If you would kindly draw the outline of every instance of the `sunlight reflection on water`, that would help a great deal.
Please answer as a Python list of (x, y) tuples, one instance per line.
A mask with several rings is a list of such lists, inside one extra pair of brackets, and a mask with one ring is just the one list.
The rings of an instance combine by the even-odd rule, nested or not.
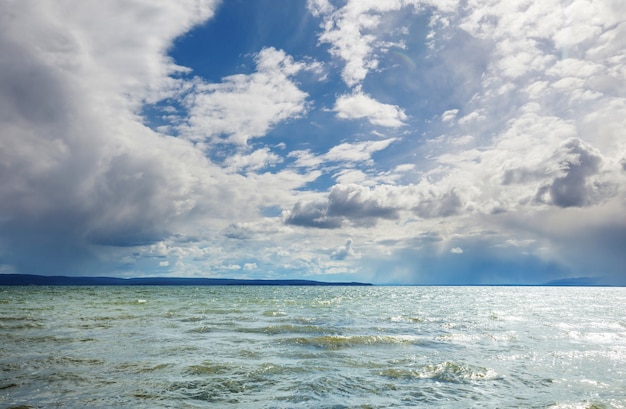
[(424, 404), (439, 407), (626, 407), (626, 288), (409, 287), (1, 287), (0, 292), (0, 399), (5, 407), (215, 407), (404, 407)]

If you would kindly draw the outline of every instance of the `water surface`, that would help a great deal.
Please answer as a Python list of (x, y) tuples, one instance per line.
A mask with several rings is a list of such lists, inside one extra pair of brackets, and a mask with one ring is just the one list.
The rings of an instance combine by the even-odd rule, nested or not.
[(0, 408), (48, 408), (353, 408), (433, 407), (626, 408), (626, 288), (479, 287), (102, 287), (0, 287)]

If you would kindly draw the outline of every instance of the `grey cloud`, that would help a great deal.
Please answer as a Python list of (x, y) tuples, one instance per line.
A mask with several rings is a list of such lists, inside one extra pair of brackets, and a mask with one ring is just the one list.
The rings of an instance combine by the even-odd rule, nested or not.
[[(13, 174), (0, 182), (0, 190), (11, 199), (0, 204), (3, 217), (0, 221), (0, 242), (5, 242), (5, 261), (16, 266), (21, 272), (52, 273), (79, 273), (81, 257), (95, 259), (95, 246), (129, 247), (150, 244), (168, 237), (178, 221), (193, 219), (197, 200), (203, 191), (208, 195), (212, 189), (202, 183), (185, 181), (184, 169), (176, 169), (165, 164), (167, 153), (162, 151), (146, 156), (129, 152), (107, 159), (107, 146), (100, 150), (96, 139), (90, 144), (84, 144), (85, 151), (79, 151), (73, 146), (69, 146), (66, 162), (56, 164), (44, 175)], [(79, 159), (83, 154), (98, 159), (90, 164)], [(27, 160), (16, 155), (12, 160), (21, 162), (20, 166), (27, 167)], [(42, 258), (40, 263), (33, 259), (33, 252)], [(46, 157), (41, 155), (37, 160), (46, 161)]]
[(462, 206), (461, 200), (455, 191), (452, 190), (439, 196), (433, 196), (428, 198), (424, 198), (419, 201), (418, 205), (413, 208), (415, 214), (423, 218), (448, 217), (457, 214), (460, 210)]
[(611, 193), (609, 187), (593, 180), (593, 176), (597, 175), (600, 170), (603, 160), (599, 153), (579, 139), (568, 139), (555, 154), (555, 158), (563, 175), (554, 178), (551, 184), (542, 186), (536, 195), (539, 202), (549, 202), (560, 207), (579, 207), (593, 205)]
[(515, 168), (513, 169), (507, 169), (504, 173), (502, 180), (502, 185), (510, 185), (514, 184), (525, 183), (536, 180), (542, 177), (544, 172), (540, 172), (539, 170), (534, 170), (526, 168)]
[(165, 174), (157, 157), (144, 157), (128, 152), (112, 158), (103, 172), (97, 175), (90, 196), (86, 203), (90, 210), (87, 238), (91, 243), (114, 245), (140, 245), (153, 243), (160, 240), (168, 234), (165, 229), (171, 216), (175, 214), (175, 205), (170, 188), (171, 178), (176, 176)]
[(437, 232), (430, 231), (418, 234), (410, 238), (381, 240), (376, 242), (377, 244), (385, 246), (390, 246), (400, 248), (419, 248), (425, 245), (431, 245), (440, 242), (444, 240), (442, 236)]
[(353, 220), (381, 218), (388, 219), (398, 219), (398, 209), (381, 203), (381, 199), (370, 194), (370, 190), (356, 185), (337, 185), (332, 188), (328, 198), (328, 211), (331, 216), (342, 216)]
[(255, 234), (253, 230), (246, 226), (239, 224), (231, 224), (222, 231), (222, 235), (228, 238), (240, 240), (245, 240), (253, 238)]
[(298, 225), (307, 227), (330, 228), (340, 228), (345, 220), (360, 226), (374, 226), (378, 218), (389, 219), (397, 219), (399, 215), (399, 209), (392, 206), (383, 204), (382, 200), (384, 196), (380, 197), (366, 187), (355, 185), (334, 185), (329, 194), (327, 200), (309, 203), (297, 202), (284, 220), (287, 224)]
[[(169, 70), (158, 64), (170, 64), (151, 48), (151, 39), (130, 44), (114, 56), (122, 61), (141, 62), (146, 66), (136, 64), (106, 65), (107, 53), (97, 49), (80, 49), (76, 44), (91, 43), (102, 46), (97, 40), (108, 39), (110, 33), (90, 29), (80, 15), (72, 15), (65, 27), (52, 20), (61, 8), (40, 13), (29, 9), (34, 3), (0, 3), (0, 15), (9, 16), (0, 27), (0, 198), (0, 264), (12, 266), (19, 272), (45, 274), (92, 274), (99, 263), (103, 247), (138, 246), (156, 242), (169, 236), (183, 221), (191, 222), (201, 214), (220, 214), (219, 199), (236, 190), (217, 178), (218, 168), (212, 165), (191, 144), (178, 139), (159, 136), (143, 126), (128, 106), (145, 97), (142, 86), (120, 94), (100, 82), (113, 77), (120, 78), (119, 83), (145, 83), (144, 73), (151, 72), (154, 63), (165, 72)], [(167, 35), (158, 31), (156, 40), (165, 43), (175, 34), (169, 26)], [(114, 26), (114, 17), (102, 23)], [(108, 4), (101, 3), (107, 13)], [(138, 53), (147, 58), (136, 58)]]
[(381, 186), (378, 190), (358, 185), (351, 184), (347, 185), (334, 185), (325, 200), (305, 203), (298, 201), (284, 219), (285, 223), (307, 227), (330, 228), (340, 228), (345, 221), (363, 227), (373, 227), (379, 219), (397, 220), (403, 210), (411, 210), (418, 216), (422, 218), (429, 218), (448, 217), (458, 214), (462, 209), (462, 201), (458, 194), (453, 190), (440, 194), (433, 192), (422, 193), (410, 187)]
[(0, 102), (0, 117), (4, 123), (13, 122), (28, 123), (32, 126), (45, 126), (63, 114), (67, 108), (68, 101), (63, 94), (58, 84), (60, 79), (57, 73), (48, 69), (41, 64), (33, 53), (18, 44), (9, 36), (3, 35), (0, 39), (0, 64), (2, 68), (0, 72), (0, 94), (2, 98)]
[(324, 202), (317, 202), (309, 203), (297, 202), (289, 213), (285, 219), (285, 223), (288, 224), (306, 227), (313, 227), (327, 229), (333, 229), (341, 227), (342, 223), (342, 219), (340, 218), (328, 216), (328, 204)]

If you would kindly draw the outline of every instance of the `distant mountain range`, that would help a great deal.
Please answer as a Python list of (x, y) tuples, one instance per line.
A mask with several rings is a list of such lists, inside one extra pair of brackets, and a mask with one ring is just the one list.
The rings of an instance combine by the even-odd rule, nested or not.
[(0, 286), (40, 285), (45, 286), (96, 286), (100, 285), (119, 286), (144, 286), (149, 285), (172, 286), (238, 286), (245, 285), (306, 286), (371, 286), (371, 283), (349, 282), (324, 282), (320, 281), (291, 279), (283, 280), (237, 279), (215, 278), (182, 278), (160, 277), (134, 278), (96, 277), (82, 277), (50, 276), (15, 274), (0, 274)]

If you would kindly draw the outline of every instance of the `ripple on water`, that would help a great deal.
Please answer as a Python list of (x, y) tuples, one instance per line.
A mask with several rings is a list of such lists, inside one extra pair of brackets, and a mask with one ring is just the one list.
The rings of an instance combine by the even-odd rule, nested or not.
[(337, 332), (334, 329), (315, 325), (304, 325), (284, 324), (279, 325), (272, 325), (260, 327), (244, 328), (237, 329), (237, 332), (250, 333), (257, 333), (270, 335), (291, 334), (322, 334), (332, 332)]
[(192, 375), (210, 375), (223, 374), (228, 373), (236, 369), (240, 368), (240, 366), (234, 367), (231, 365), (216, 363), (208, 361), (205, 361), (199, 364), (192, 365), (187, 368), (185, 372)]
[(464, 383), (476, 381), (481, 381), (496, 380), (502, 378), (492, 369), (461, 364), (446, 361), (439, 364), (431, 364), (425, 365), (415, 368), (393, 368), (385, 369), (379, 372), (380, 375), (393, 379), (430, 379), (443, 382), (458, 383)]
[[(548, 408), (555, 409), (607, 409), (615, 406), (608, 406), (602, 403), (596, 402), (588, 402), (584, 402), (568, 403), (554, 403), (547, 406)], [(620, 405), (615, 407), (621, 407)]]
[(363, 346), (396, 345), (427, 345), (433, 342), (420, 337), (411, 335), (398, 335), (394, 336), (388, 335), (355, 335), (351, 336), (345, 335), (324, 335), (326, 336), (286, 338), (282, 342), (289, 344), (295, 344), (329, 350), (333, 350)]
[(193, 333), (200, 333), (200, 334), (204, 333), (208, 333), (216, 330), (215, 329), (213, 326), (206, 325), (202, 325), (191, 329), (186, 332)]
[[(330, 407), (337, 408), (352, 407), (366, 407), (370, 408), (391, 406), (392, 401), (385, 396), (385, 391), (377, 384), (372, 383), (371, 380), (357, 375), (343, 373), (341, 371), (310, 373), (297, 383), (287, 383), (278, 387), (274, 398), (278, 401), (287, 402), (295, 404), (303, 404), (307, 407)], [(326, 406), (320, 403), (327, 402)]]
[(285, 311), (275, 310), (269, 310), (263, 312), (263, 316), (268, 317), (283, 317), (287, 316), (287, 313)]

